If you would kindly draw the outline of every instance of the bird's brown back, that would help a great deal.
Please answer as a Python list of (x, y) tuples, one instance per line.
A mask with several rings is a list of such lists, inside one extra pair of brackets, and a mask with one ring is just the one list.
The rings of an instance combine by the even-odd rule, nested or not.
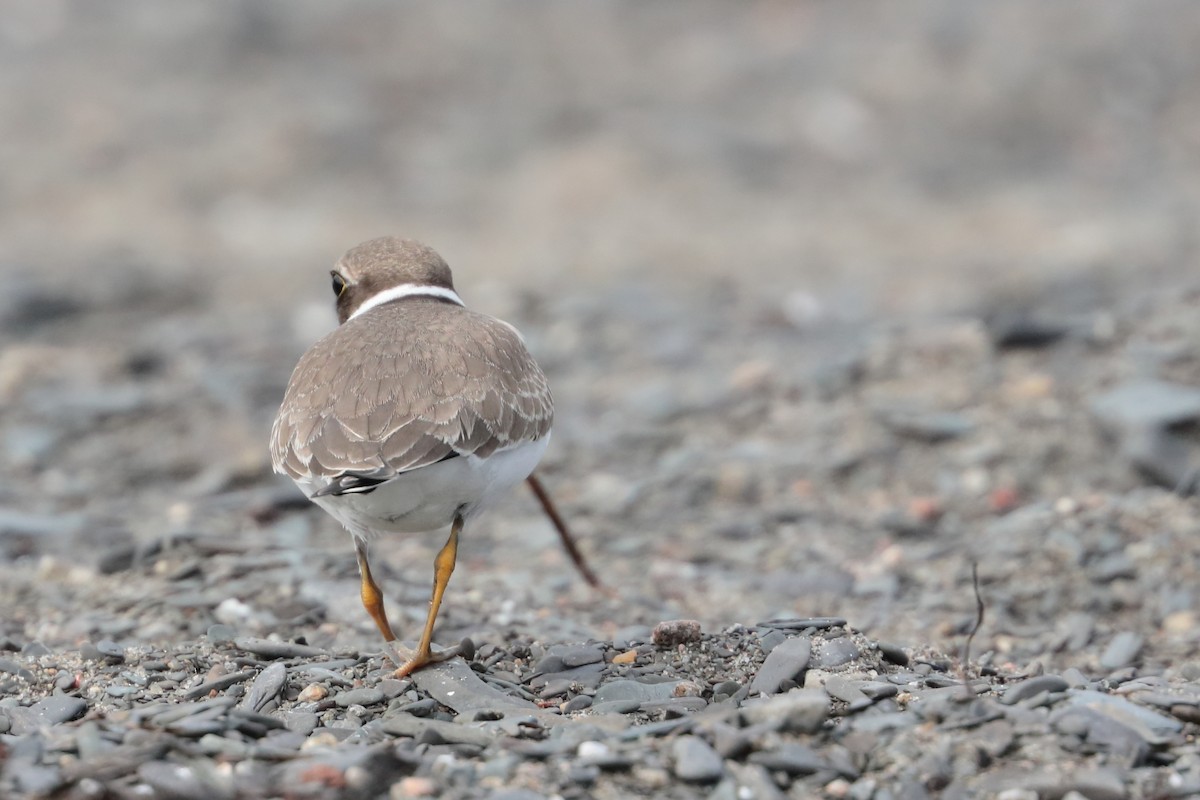
[(413, 296), (372, 309), (342, 325), (311, 347), (294, 370), (271, 435), (274, 469), (293, 478), (322, 482), (350, 473), (382, 478), (435, 463), (452, 454), (486, 456), (511, 444), (543, 438), (550, 430), (554, 408), (546, 379), (515, 330), (503, 322), (438, 299)]

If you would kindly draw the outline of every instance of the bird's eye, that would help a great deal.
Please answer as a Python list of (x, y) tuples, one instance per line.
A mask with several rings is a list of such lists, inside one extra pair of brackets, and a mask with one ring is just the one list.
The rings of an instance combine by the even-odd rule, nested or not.
[(332, 284), (332, 289), (336, 297), (340, 297), (347, 287), (347, 283), (341, 275), (335, 271), (336, 272), (331, 272)]

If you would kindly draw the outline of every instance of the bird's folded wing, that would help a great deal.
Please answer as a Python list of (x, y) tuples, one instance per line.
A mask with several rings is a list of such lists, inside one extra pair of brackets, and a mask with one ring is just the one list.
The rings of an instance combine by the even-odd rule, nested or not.
[(545, 436), (552, 421), (552, 401), (545, 377), (514, 330), (505, 323), (455, 307), (452, 313), (471, 315), (471, 325), (447, 318), (445, 305), (435, 314), (427, 303), (406, 303), (402, 312), (384, 307), (370, 314), (383, 314), (366, 326), (353, 319), (313, 346), (296, 367), (272, 432), (272, 456), (276, 471), (319, 485), (318, 492), (365, 491), (400, 474), (458, 455), (487, 456), (506, 447)]

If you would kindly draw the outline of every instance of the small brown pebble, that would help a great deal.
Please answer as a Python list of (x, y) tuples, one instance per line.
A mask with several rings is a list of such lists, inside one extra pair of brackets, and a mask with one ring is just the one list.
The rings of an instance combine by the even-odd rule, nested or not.
[(695, 620), (671, 620), (661, 622), (655, 626), (652, 632), (652, 641), (655, 646), (662, 648), (674, 647), (678, 645), (698, 642), (701, 637), (701, 624)]
[(613, 657), (612, 663), (617, 664), (632, 664), (636, 662), (637, 658), (637, 651), (634, 649), (630, 649)]
[(298, 695), (297, 700), (301, 702), (316, 702), (325, 698), (329, 691), (319, 683), (312, 683), (305, 687)]
[(925, 496), (910, 499), (908, 506), (908, 514), (915, 520), (922, 523), (929, 523), (936, 522), (943, 514), (944, 509), (936, 498)]
[(1004, 514), (1016, 508), (1020, 503), (1020, 497), (1016, 489), (1009, 486), (997, 488), (990, 493), (988, 499), (989, 508), (993, 514)]

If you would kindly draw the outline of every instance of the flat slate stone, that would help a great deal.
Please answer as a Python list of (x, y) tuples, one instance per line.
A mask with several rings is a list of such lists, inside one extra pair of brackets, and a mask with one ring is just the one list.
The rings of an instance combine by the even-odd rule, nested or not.
[(430, 734), (442, 743), (475, 745), (485, 747), (493, 742), (498, 734), (479, 728), (442, 720), (416, 717), (404, 713), (384, 718), (380, 727), (385, 733), (422, 739), (428, 743)]
[(678, 779), (691, 783), (713, 783), (721, 779), (724, 773), (723, 758), (706, 742), (696, 735), (684, 735), (675, 740), (672, 750), (674, 761), (674, 774)]
[(797, 679), (807, 667), (812, 653), (812, 641), (806, 637), (795, 637), (786, 640), (772, 649), (750, 685), (750, 693), (773, 694), (778, 692), (783, 681)]
[(271, 701), (278, 697), (286, 683), (287, 669), (282, 663), (274, 663), (262, 670), (252, 683), (242, 705), (255, 711), (260, 711)]
[(310, 646), (286, 642), (279, 642), (253, 637), (239, 637), (234, 643), (237, 648), (254, 654), (263, 658), (276, 659), (312, 657), (325, 654), (323, 650)]
[(1107, 669), (1113, 670), (1128, 666), (1134, 662), (1140, 653), (1145, 641), (1141, 634), (1130, 631), (1125, 631), (1115, 635), (1101, 656), (1100, 661), (1101, 666)]
[(828, 717), (830, 709), (830, 698), (823, 689), (795, 689), (787, 693), (745, 703), (740, 712), (742, 717), (750, 725), (773, 725), (782, 730), (800, 733), (813, 733), (819, 730)]
[(1091, 690), (1073, 691), (1068, 701), (1071, 705), (1092, 708), (1104, 714), (1141, 729), (1153, 737), (1169, 736), (1180, 732), (1184, 726), (1178, 720), (1132, 702), (1124, 697)]
[(850, 662), (860, 657), (861, 652), (857, 644), (851, 639), (843, 637), (823, 640), (813, 660), (815, 665), (821, 667), (828, 667), (839, 666)]
[(1009, 686), (1000, 699), (1001, 704), (1012, 705), (1035, 696), (1044, 692), (1059, 692), (1066, 691), (1069, 687), (1068, 682), (1060, 676), (1051, 674), (1046, 674), (1024, 680)]
[(639, 703), (666, 700), (674, 697), (674, 688), (680, 681), (666, 681), (658, 683), (646, 683), (629, 679), (620, 679), (602, 685), (597, 691), (593, 699), (594, 704), (616, 701), (635, 701)]
[(346, 708), (352, 705), (371, 706), (383, 702), (386, 698), (385, 693), (380, 689), (373, 687), (365, 687), (341, 692), (332, 698), (338, 707)]
[(538, 715), (549, 725), (562, 718), (541, 710), (535, 704), (501, 691), (486, 683), (462, 660), (457, 658), (435, 664), (418, 671), (411, 677), (417, 687), (442, 704), (469, 718), (477, 711), (513, 708)]
[(18, 735), (30, 733), (42, 727), (46, 727), (74, 720), (84, 715), (87, 709), (87, 702), (81, 698), (67, 695), (55, 695), (43, 699), (27, 708), (17, 708), (9, 709), (12, 732)]
[(758, 764), (772, 771), (780, 771), (792, 776), (806, 775), (830, 768), (829, 761), (810, 747), (794, 743), (785, 743), (774, 749), (751, 754), (748, 760), (752, 763)]
[(847, 623), (847, 619), (835, 617), (811, 617), (807, 618), (794, 618), (770, 620), (757, 623), (755, 627), (784, 630), (801, 631), (810, 629), (821, 630), (837, 627), (844, 627)]
[(1092, 412), (1103, 422), (1114, 427), (1170, 426), (1200, 418), (1200, 389), (1193, 387), (1153, 380), (1135, 380), (1120, 385), (1092, 401)]

